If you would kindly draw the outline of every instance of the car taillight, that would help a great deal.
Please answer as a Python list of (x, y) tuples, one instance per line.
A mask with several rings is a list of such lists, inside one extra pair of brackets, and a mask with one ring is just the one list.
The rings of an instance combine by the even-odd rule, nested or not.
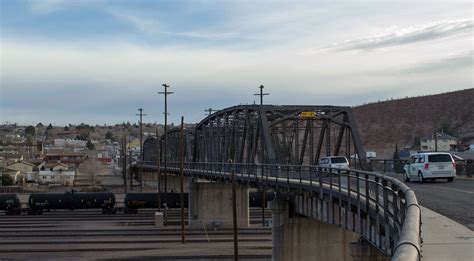
[(429, 164), (427, 163), (424, 164), (424, 169), (427, 170), (429, 169)]
[(451, 163), (453, 164), (453, 169), (456, 169), (456, 163), (455, 162)]

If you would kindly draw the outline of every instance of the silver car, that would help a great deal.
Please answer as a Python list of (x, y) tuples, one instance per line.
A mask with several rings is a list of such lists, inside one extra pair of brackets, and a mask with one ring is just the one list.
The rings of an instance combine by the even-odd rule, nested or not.
[(456, 174), (456, 167), (455, 162), (453, 158), (450, 153), (434, 152), (429, 152), (425, 153), (419, 153), (412, 156), (409, 161), (404, 167), (404, 181), (417, 180), (420, 182), (430, 179), (447, 179), (448, 182), (452, 182)]

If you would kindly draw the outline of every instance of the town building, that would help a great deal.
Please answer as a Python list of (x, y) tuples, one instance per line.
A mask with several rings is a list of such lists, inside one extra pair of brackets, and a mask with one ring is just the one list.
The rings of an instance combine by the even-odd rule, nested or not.
[(435, 135), (433, 134), (422, 137), (420, 147), (422, 151), (435, 151), (437, 148), (437, 151), (452, 151), (456, 150), (457, 146), (458, 143), (457, 138), (451, 136), (445, 133), (439, 132)]

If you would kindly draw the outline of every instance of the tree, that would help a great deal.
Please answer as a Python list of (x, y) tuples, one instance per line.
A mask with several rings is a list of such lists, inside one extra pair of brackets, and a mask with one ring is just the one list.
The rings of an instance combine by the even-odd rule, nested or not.
[(44, 125), (40, 122), (35, 126), (38, 128), (42, 128), (43, 126)]
[(96, 180), (96, 175), (101, 172), (103, 167), (100, 162), (96, 159), (92, 158), (88, 158), (85, 162), (80, 165), (77, 174), (84, 177), (89, 177), (91, 180), (92, 185), (95, 186)]
[(393, 157), (393, 163), (394, 171), (397, 173), (403, 173), (403, 164), (400, 160), (400, 156), (398, 148), (398, 143), (396, 143), (396, 145)]
[(71, 129), (67, 126), (65, 126), (64, 129), (64, 131), (69, 131)]
[(106, 139), (113, 140), (114, 139), (113, 134), (111, 131), (108, 131), (105, 136)]
[(88, 140), (87, 141), (86, 145), (87, 149), (92, 150), (96, 149), (95, 148), (94, 144), (92, 143), (90, 139)]
[(30, 136), (35, 136), (36, 129), (34, 128), (36, 127), (29, 125), (31, 126), (27, 126), (25, 129), (25, 133)]
[(47, 126), (47, 130), (53, 129), (53, 127), (51, 123)]
[(4, 174), (1, 177), (1, 182), (3, 186), (7, 186), (14, 185), (14, 183), (13, 179), (10, 175)]
[(79, 134), (81, 135), (77, 135), (76, 138), (77, 140), (81, 140), (85, 141), (90, 140), (89, 135), (87, 134)]

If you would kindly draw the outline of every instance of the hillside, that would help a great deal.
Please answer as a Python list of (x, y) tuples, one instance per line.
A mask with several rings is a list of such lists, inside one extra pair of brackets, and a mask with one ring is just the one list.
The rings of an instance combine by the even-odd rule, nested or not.
[(384, 149), (393, 151), (396, 142), (401, 147), (414, 144), (415, 140), (420, 138), (425, 135), (433, 133), (436, 128), (456, 136), (459, 133), (462, 143), (473, 143), (474, 139), (474, 88), (465, 90), (433, 95), (386, 101), (359, 106), (353, 108), (354, 113), (359, 131), (365, 148), (379, 150), (383, 153)]

